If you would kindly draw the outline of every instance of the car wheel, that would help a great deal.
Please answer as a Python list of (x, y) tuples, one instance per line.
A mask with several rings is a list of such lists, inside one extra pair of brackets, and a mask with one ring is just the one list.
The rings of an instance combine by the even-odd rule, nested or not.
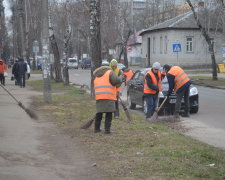
[(143, 110), (144, 114), (147, 114), (147, 103), (146, 98), (144, 98), (143, 103)]
[(131, 98), (129, 94), (127, 96), (128, 108), (131, 109), (135, 109), (136, 108), (136, 104), (134, 104), (131, 100)]
[(196, 113), (197, 113), (199, 109), (198, 105), (197, 107), (192, 108), (190, 111), (190, 113), (193, 113), (191, 114)]

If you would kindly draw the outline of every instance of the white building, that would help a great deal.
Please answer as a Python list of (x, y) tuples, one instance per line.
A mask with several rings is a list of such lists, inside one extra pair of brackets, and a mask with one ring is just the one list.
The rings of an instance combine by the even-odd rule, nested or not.
[[(142, 58), (143, 66), (150, 66), (153, 62), (158, 61), (163, 65), (164, 64), (179, 65), (187, 67), (194, 66), (211, 66), (211, 56), (208, 45), (201, 33), (194, 19), (192, 12), (189, 12), (169, 20), (145, 30), (141, 33), (142, 39)], [(214, 45), (214, 49), (217, 62), (218, 63), (222, 62), (223, 58), (222, 49), (225, 43), (224, 37), (222, 34), (222, 28), (217, 26), (218, 29), (215, 34), (215, 29), (216, 25), (211, 20), (211, 31), (213, 32), (210, 36), (212, 41)], [(201, 21), (206, 23), (208, 21), (206, 19), (200, 18)]]

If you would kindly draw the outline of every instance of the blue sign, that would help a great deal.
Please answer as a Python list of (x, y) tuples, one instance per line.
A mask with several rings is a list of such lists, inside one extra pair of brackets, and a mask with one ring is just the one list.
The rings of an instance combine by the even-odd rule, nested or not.
[(181, 44), (173, 44), (173, 52), (181, 52)]

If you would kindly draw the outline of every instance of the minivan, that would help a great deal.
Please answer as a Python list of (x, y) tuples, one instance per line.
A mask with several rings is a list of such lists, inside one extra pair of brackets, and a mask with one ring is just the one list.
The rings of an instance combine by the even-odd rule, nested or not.
[(68, 68), (73, 68), (78, 69), (78, 59), (76, 58), (69, 58), (67, 64)]

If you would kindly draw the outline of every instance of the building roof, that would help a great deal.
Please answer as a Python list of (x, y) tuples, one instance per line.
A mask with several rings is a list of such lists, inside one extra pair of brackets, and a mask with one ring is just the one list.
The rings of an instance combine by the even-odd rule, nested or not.
[(156, 25), (144, 30), (140, 35), (142, 36), (143, 35), (149, 32), (161, 30), (166, 29), (199, 29), (193, 16), (193, 15), (192, 11), (190, 11), (186, 13), (178, 16)]

